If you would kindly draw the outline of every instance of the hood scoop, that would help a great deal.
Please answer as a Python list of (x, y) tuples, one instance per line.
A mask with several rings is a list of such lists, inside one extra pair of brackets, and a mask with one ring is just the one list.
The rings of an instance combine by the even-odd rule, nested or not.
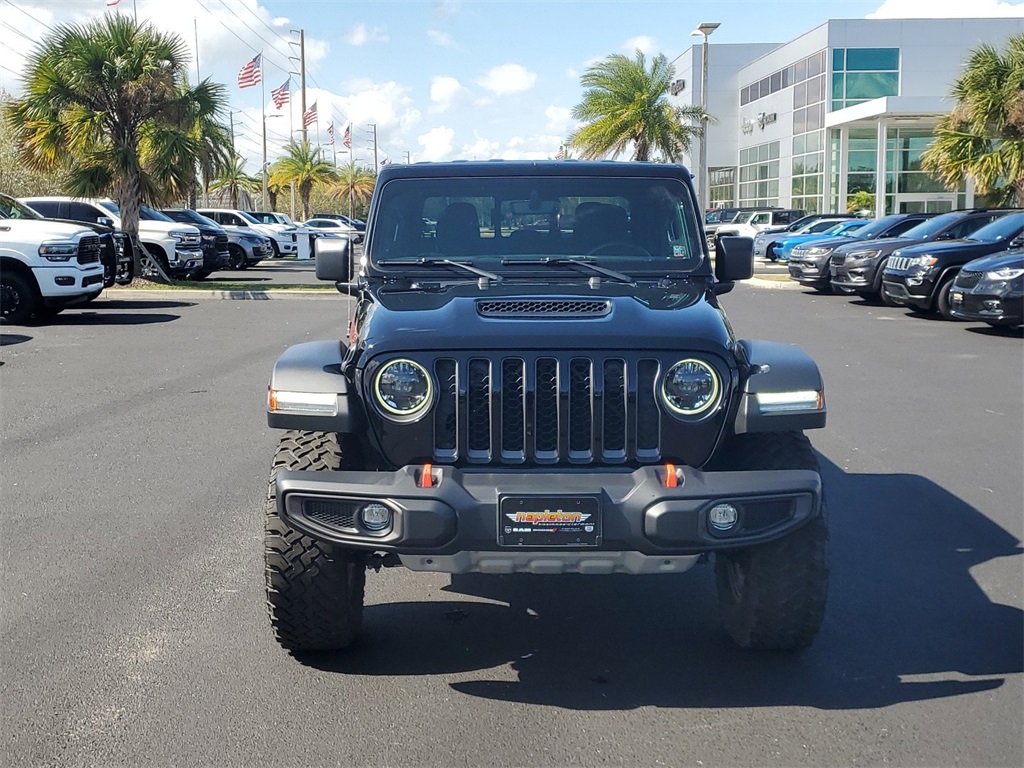
[(477, 312), (484, 317), (506, 319), (583, 319), (604, 317), (611, 313), (611, 302), (607, 300), (584, 299), (491, 299), (477, 301)]

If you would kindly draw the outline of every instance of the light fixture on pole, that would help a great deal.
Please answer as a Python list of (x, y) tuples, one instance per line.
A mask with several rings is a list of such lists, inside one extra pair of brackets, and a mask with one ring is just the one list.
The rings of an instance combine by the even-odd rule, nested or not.
[(267, 210), (268, 192), (268, 177), (267, 168), (268, 164), (267, 155), (266, 128), (266, 120), (269, 118), (278, 118), (284, 116), (279, 114), (267, 115), (264, 110), (262, 121), (263, 136), (262, 149), (263, 153), (262, 160), (262, 210)]
[(707, 117), (708, 97), (707, 93), (708, 77), (708, 36), (719, 27), (721, 23), (701, 23), (695, 30), (691, 32), (691, 36), (701, 35), (703, 39), (702, 59), (701, 98), (701, 107), (703, 114), (701, 121), (701, 129), (698, 180), (698, 198), (701, 204), (701, 216), (708, 207), (710, 201), (708, 191), (707, 142), (707, 132), (708, 124)]

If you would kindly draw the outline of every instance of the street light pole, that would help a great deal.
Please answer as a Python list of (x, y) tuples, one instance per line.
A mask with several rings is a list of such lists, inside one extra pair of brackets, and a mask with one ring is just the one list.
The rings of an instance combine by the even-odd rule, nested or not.
[(707, 134), (708, 122), (707, 118), (708, 96), (708, 36), (719, 27), (721, 23), (701, 23), (691, 34), (691, 36), (699, 35), (703, 36), (702, 57), (701, 102), (702, 113), (698, 177), (698, 195), (701, 205), (701, 216), (710, 204), (710, 198), (708, 186), (707, 143)]

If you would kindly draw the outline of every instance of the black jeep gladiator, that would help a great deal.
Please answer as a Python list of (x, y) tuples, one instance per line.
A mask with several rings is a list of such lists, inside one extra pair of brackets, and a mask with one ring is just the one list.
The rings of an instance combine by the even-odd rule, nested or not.
[(346, 647), (360, 630), (366, 571), (389, 566), (448, 573), (678, 573), (714, 557), (724, 625), (739, 646), (790, 651), (810, 645), (823, 619), (828, 577), (826, 520), (817, 458), (802, 430), (825, 426), (823, 384), (816, 364), (794, 345), (736, 339), (717, 297), (753, 274), (752, 240), (724, 237), (712, 266), (689, 173), (680, 165), (566, 161), (490, 162), (389, 166), (381, 171), (371, 203), (363, 254), (354, 271), (348, 239), (318, 240), (317, 275), (354, 299), (346, 338), (295, 344), (274, 365), (268, 393), (268, 424), (284, 432), (273, 462), (266, 510), (265, 571), (271, 620), (278, 642), (292, 652)]

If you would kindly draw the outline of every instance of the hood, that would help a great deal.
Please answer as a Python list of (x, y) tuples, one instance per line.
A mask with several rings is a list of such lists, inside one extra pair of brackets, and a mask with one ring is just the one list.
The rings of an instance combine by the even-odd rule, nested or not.
[[(732, 332), (713, 294), (702, 280), (633, 286), (604, 283), (598, 291), (589, 288), (586, 280), (566, 282), (509, 280), (481, 291), (474, 282), (458, 283), (439, 290), (423, 291), (390, 291), (376, 287), (357, 345), (367, 356), (416, 349), (487, 350), (504, 349), (513, 350), (574, 349), (589, 350), (682, 349), (707, 352), (724, 356), (733, 344)], [(586, 316), (571, 313), (528, 317), (516, 312), (531, 300), (559, 300), (597, 302), (598, 311)]]
[(854, 240), (846, 239), (836, 249), (837, 253), (845, 255), (857, 250), (869, 249), (874, 250), (880, 250), (882, 255), (886, 256), (899, 249), (927, 242), (919, 239), (897, 238), (875, 238), (870, 240), (864, 239), (858, 239)]
[(1015, 250), (1003, 252), (973, 260), (964, 265), (963, 270), (967, 271), (980, 272), (993, 271), (1004, 268), (1024, 268), (1024, 249), (1015, 249)]
[(833, 247), (849, 243), (852, 240), (856, 239), (854, 235), (842, 235), (822, 237), (820, 233), (812, 235), (800, 235), (787, 238), (779, 243), (783, 248), (796, 246)]
[(173, 221), (169, 222), (157, 220), (139, 220), (139, 232), (155, 235), (166, 236), (172, 231), (179, 232), (187, 232), (198, 235), (200, 230), (195, 225), (182, 223)]
[(992, 242), (964, 239), (927, 242), (899, 248), (900, 256), (909, 256), (932, 255), (937, 256), (947, 254), (951, 255), (975, 253), (979, 256), (987, 254), (1005, 251), (1009, 246), (1009, 240)]
[(27, 236), (39, 239), (39, 241), (61, 238), (75, 238), (81, 236), (94, 235), (95, 231), (84, 224), (76, 222), (65, 223), (60, 221), (45, 219), (0, 219), (0, 240), (13, 236)]

